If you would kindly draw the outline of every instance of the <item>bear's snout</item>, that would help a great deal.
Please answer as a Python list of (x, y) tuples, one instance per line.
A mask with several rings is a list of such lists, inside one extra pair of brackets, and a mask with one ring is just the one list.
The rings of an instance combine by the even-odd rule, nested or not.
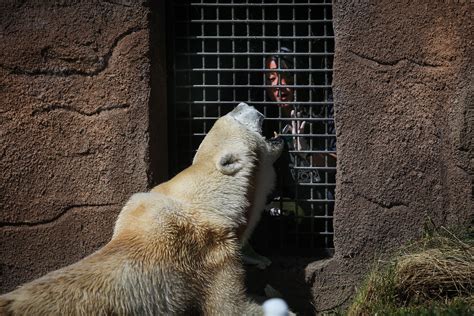
[(251, 130), (257, 132), (261, 134), (264, 117), (265, 116), (254, 108), (254, 107), (242, 102), (238, 106), (234, 108), (235, 109), (228, 114), (235, 119), (240, 123), (244, 125)]

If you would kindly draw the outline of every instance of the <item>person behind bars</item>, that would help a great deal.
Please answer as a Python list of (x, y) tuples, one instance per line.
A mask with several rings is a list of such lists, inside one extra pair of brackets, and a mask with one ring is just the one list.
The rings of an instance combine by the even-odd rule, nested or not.
[[(334, 187), (324, 187), (310, 184), (335, 183), (335, 172), (320, 173), (316, 167), (335, 167), (337, 158), (336, 153), (336, 141), (335, 136), (311, 137), (311, 135), (335, 134), (332, 105), (303, 104), (304, 101), (310, 101), (311, 88), (303, 86), (311, 84), (307, 72), (291, 72), (292, 69), (302, 69), (297, 60), (288, 48), (283, 47), (278, 51), (265, 59), (265, 83), (267, 96), (280, 109), (279, 114), (284, 120), (284, 127), (277, 133), (282, 135), (285, 141), (285, 150), (277, 164), (280, 185), (274, 197), (274, 201), (270, 207), (270, 215), (279, 215), (291, 213), (297, 216), (311, 216), (324, 213), (323, 203), (313, 203), (308, 200), (334, 200)], [(328, 95), (326, 101), (332, 101), (332, 96)], [(328, 153), (317, 153), (313, 151), (328, 151)], [(329, 207), (333, 209), (333, 203), (331, 202)]]
[[(279, 184), (269, 198), (266, 213), (271, 216), (284, 216), (293, 217), (296, 223), (307, 224), (309, 221), (301, 221), (302, 217), (310, 217), (333, 212), (334, 187), (324, 187), (316, 185), (323, 183), (335, 183), (335, 173), (320, 174), (316, 167), (335, 167), (337, 158), (336, 153), (336, 141), (334, 136), (318, 137), (310, 137), (314, 134), (320, 135), (324, 134), (335, 135), (331, 94), (327, 96), (327, 107), (309, 103), (311, 90), (304, 86), (309, 84), (308, 74), (304, 72), (292, 72), (291, 69), (304, 69), (301, 65), (293, 62), (292, 51), (284, 47), (265, 59), (265, 72), (264, 70), (266, 94), (274, 107), (270, 108), (271, 116), (278, 112), (278, 117), (283, 119), (284, 126), (270, 126), (271, 130), (282, 136), (285, 142), (285, 149), (275, 165), (277, 172)], [(256, 253), (250, 244), (246, 243), (242, 249), (243, 259), (246, 264), (255, 265), (262, 270), (272, 263), (269, 259)], [(327, 201), (328, 207), (325, 211), (323, 203), (314, 203), (314, 200)], [(327, 151), (327, 153), (317, 153), (313, 151)]]

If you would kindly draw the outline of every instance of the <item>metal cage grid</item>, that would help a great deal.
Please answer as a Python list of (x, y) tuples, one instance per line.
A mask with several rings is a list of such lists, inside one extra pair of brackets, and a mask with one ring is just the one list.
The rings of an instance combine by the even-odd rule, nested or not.
[[(169, 72), (170, 86), (170, 158), (173, 163), (170, 172), (172, 176), (189, 165), (200, 143), (217, 118), (232, 110), (238, 103), (243, 101), (256, 107), (266, 116), (265, 133), (270, 136), (276, 131), (286, 137), (295, 136), (283, 131), (293, 121), (306, 121), (309, 128), (296, 136), (306, 139), (306, 148), (288, 150), (296, 159), (290, 170), (316, 170), (319, 177), (318, 181), (311, 180), (305, 183), (286, 183), (281, 178), (278, 185), (283, 191), (286, 186), (293, 186), (294, 196), (276, 198), (271, 205), (279, 204), (280, 213), (276, 214), (265, 213), (252, 241), (254, 248), (264, 253), (269, 253), (313, 255), (311, 251), (323, 249), (330, 252), (333, 247), (333, 219), (335, 176), (335, 165), (330, 163), (329, 154), (337, 154), (330, 144), (335, 142), (332, 113), (332, 63), (334, 52), (334, 39), (332, 27), (332, 3), (326, 0), (314, 1), (275, 1), (201, 0), (197, 1), (173, 1), (168, 8), (168, 45), (172, 61)], [(290, 80), (284, 84), (280, 82), (273, 88), (291, 88), (294, 96), (288, 107), (304, 108), (308, 115), (289, 119), (277, 101), (271, 99), (268, 90), (268, 74), (276, 71)], [(279, 65), (277, 70), (264, 69), (269, 56), (285, 58), (291, 66), (283, 67)], [(309, 166), (298, 162), (300, 155), (319, 155), (324, 158), (317, 164), (310, 160)]]

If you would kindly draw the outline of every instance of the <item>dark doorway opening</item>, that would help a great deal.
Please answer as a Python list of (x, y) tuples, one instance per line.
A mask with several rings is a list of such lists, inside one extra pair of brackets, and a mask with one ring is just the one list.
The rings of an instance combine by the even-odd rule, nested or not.
[[(335, 178), (335, 138), (331, 84), (334, 49), (334, 39), (332, 25), (332, 4), (328, 1), (175, 1), (169, 3), (167, 13), (169, 93), (168, 91), (170, 176), (174, 175), (189, 165), (200, 143), (217, 118), (232, 110), (239, 102), (245, 102), (256, 107), (266, 116), (265, 128), (266, 137), (276, 132), (283, 135), (293, 142), (299, 139), (304, 139), (305, 146), (289, 148), (287, 154), (291, 159), (277, 166), (280, 176), (287, 172), (295, 181), (289, 181), (284, 176), (280, 177), (275, 196), (254, 234), (251, 243), (258, 252), (265, 255), (288, 255), (306, 257), (327, 257), (333, 253), (333, 221)], [(278, 73), (278, 81), (273, 85), (273, 89), (290, 89), (291, 96), (282, 101), (272, 97), (271, 73)], [(284, 128), (292, 122), (305, 122), (306, 128), (297, 135)], [(268, 69), (269, 58), (276, 60), (276, 69)], [(288, 107), (303, 115), (292, 114), (282, 106), (282, 102)], [(319, 155), (319, 159), (307, 158)]]

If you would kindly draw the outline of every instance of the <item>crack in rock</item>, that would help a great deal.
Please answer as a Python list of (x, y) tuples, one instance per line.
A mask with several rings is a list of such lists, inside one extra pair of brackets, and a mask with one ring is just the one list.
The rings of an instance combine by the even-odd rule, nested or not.
[(114, 1), (110, 0), (104, 0), (105, 3), (109, 3), (109, 4), (121, 6), (128, 7), (132, 7), (132, 1), (130, 0), (129, 1), (125, 0), (118, 0)]
[(367, 197), (359, 192), (358, 195), (365, 199), (366, 200), (381, 207), (385, 209), (391, 209), (397, 207), (403, 206), (405, 207), (409, 207), (409, 203), (407, 202), (402, 202), (396, 201), (389, 202), (377, 201), (376, 199)]
[(90, 156), (97, 154), (97, 152), (90, 149), (85, 150), (87, 151), (79, 152), (74, 152), (66, 154), (64, 154), (58, 153), (57, 156), (63, 158), (80, 158)]
[(58, 104), (52, 104), (42, 108), (33, 110), (32, 116), (36, 116), (36, 115), (48, 113), (54, 111), (66, 111), (76, 113), (85, 116), (92, 116), (101, 114), (103, 112), (111, 111), (117, 109), (127, 109), (131, 106), (128, 104), (119, 104), (107, 106), (100, 107), (90, 112), (84, 111), (73, 107), (68, 105)]
[(0, 63), (0, 67), (10, 72), (10, 74), (36, 76), (40, 75), (53, 76), (65, 77), (75, 75), (84, 76), (88, 76), (92, 77), (97, 75), (103, 71), (108, 67), (110, 59), (115, 49), (122, 40), (126, 37), (140, 31), (145, 30), (145, 28), (133, 27), (122, 33), (116, 37), (108, 51), (104, 56), (99, 57), (100, 65), (95, 69), (91, 71), (87, 71), (75, 69), (68, 68), (56, 69), (44, 69), (40, 68), (36, 69), (24, 69), (17, 66), (11, 67)]
[(445, 65), (439, 64), (432, 64), (425, 62), (421, 61), (417, 61), (409, 58), (402, 58), (391, 61), (384, 61), (377, 59), (376, 58), (367, 56), (363, 54), (357, 53), (351, 50), (346, 50), (350, 53), (358, 57), (359, 58), (370, 61), (377, 64), (377, 65), (384, 66), (391, 66), (391, 67), (395, 66), (401, 62), (406, 61), (410, 63), (415, 64), (422, 67), (428, 67), (435, 68), (442, 67)]
[(28, 221), (12, 222), (0, 222), (0, 228), (13, 227), (33, 227), (50, 224), (58, 220), (62, 217), (72, 209), (77, 208), (97, 207), (112, 206), (117, 205), (117, 203), (102, 203), (98, 204), (76, 204), (68, 206), (62, 209), (58, 214), (51, 218), (37, 221), (31, 221), (33, 222)]

